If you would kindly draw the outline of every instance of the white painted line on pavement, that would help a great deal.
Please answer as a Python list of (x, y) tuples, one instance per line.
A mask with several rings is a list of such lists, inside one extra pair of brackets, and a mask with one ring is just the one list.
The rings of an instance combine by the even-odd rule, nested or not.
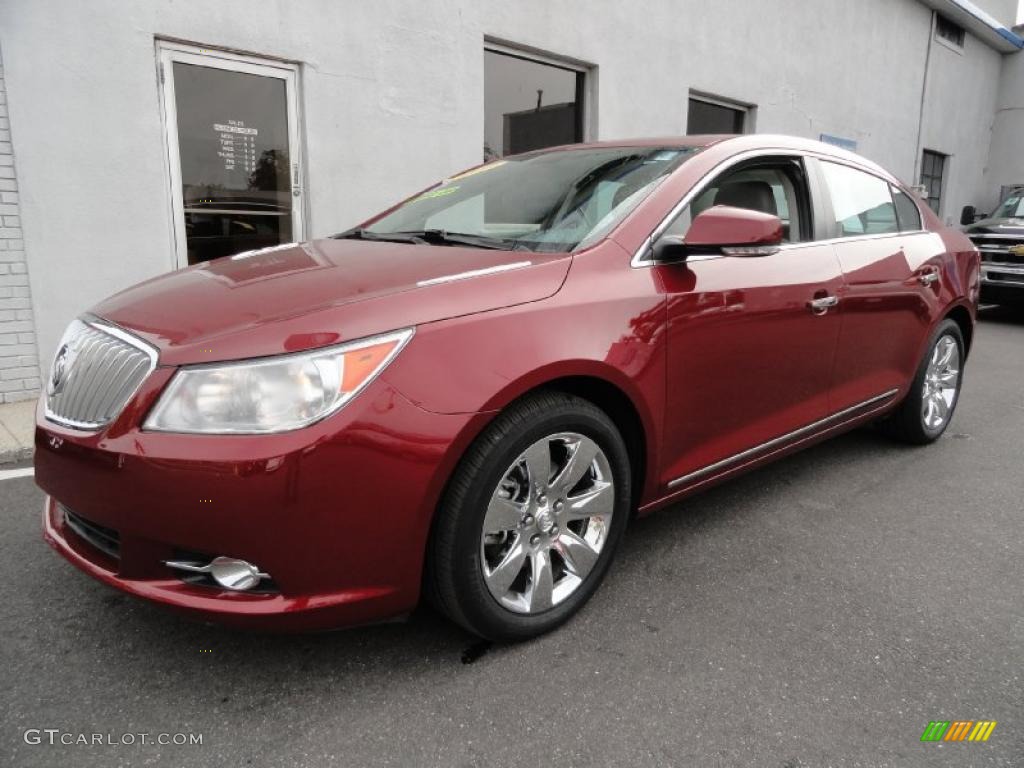
[(27, 468), (22, 468), (10, 470), (0, 470), (0, 481), (24, 477), (31, 476), (34, 474), (34, 467), (25, 467)]

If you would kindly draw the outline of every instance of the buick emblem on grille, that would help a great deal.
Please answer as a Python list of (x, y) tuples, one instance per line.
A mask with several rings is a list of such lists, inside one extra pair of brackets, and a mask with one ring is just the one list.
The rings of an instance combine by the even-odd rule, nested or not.
[(69, 362), (70, 353), (69, 344), (64, 344), (60, 349), (55, 357), (47, 389), (48, 394), (52, 396), (59, 393), (63, 390), (66, 379), (66, 375)]

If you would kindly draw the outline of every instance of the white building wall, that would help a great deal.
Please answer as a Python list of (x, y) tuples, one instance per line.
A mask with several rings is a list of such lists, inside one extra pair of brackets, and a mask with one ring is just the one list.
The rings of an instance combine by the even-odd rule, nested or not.
[(0, 58), (0, 404), (32, 398), (37, 394), (40, 386), (36, 339), (19, 205), (20, 200), (12, 138), (7, 108), (3, 62)]
[(962, 207), (971, 203), (981, 209), (996, 202), (992, 198), (999, 192), (986, 186), (984, 176), (988, 162), (993, 120), (997, 105), (1003, 56), (968, 33), (962, 51), (935, 39), (932, 45), (922, 133), (922, 148), (940, 152), (948, 156), (941, 214), (947, 224), (959, 224)]
[(916, 0), (732, 0), (654, 0), (641, 4), (611, 0), (374, 2), (199, 0), (94, 0), (88, 3), (12, 0), (0, 5), (0, 41), (6, 58), (12, 127), (17, 134), (22, 213), (41, 356), (48, 360), (64, 326), (73, 316), (110, 293), (174, 267), (167, 163), (161, 123), (154, 39), (160, 36), (301, 62), (301, 117), (306, 159), (307, 231), (315, 237), (340, 230), (446, 174), (480, 161), (484, 128), (483, 49), (485, 36), (593, 64), (592, 132), (600, 139), (685, 133), (690, 88), (756, 104), (756, 130), (814, 137), (826, 132), (858, 141), (858, 150), (912, 183), (919, 154), (919, 126), (924, 146), (954, 155), (943, 205), (947, 217), (984, 194), (983, 173), (1001, 57), (971, 36), (962, 54), (934, 51), (923, 125), (919, 121), (932, 12)]
[[(979, 211), (991, 211), (994, 204), (998, 202), (995, 197), (1002, 187), (1024, 183), (1024, 52), (1004, 59), (997, 110), (994, 122), (990, 156), (986, 177), (986, 196), (979, 200), (978, 207)], [(1017, 31), (1024, 32), (1024, 26)]]

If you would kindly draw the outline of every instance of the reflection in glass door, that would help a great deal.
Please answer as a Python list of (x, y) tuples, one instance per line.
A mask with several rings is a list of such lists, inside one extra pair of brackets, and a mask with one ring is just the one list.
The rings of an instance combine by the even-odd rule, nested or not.
[(175, 45), (162, 45), (160, 54), (166, 128), (175, 218), (175, 232), (179, 266), (301, 239), (303, 235), (298, 139), (295, 115), (295, 67), (284, 63), (255, 63), (252, 59)]

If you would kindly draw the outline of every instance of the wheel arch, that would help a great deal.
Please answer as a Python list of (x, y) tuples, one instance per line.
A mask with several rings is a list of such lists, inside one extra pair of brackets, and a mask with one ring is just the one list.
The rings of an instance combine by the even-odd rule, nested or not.
[(973, 316), (969, 309), (961, 304), (957, 304), (950, 308), (944, 315), (942, 319), (950, 319), (957, 323), (963, 337), (965, 346), (965, 358), (969, 355), (972, 345), (974, 333), (974, 321)]
[(630, 460), (632, 499), (632, 505), (635, 510), (646, 486), (648, 461), (647, 431), (639, 412), (632, 400), (623, 390), (606, 379), (590, 375), (562, 376), (530, 390), (524, 397), (539, 391), (561, 391), (585, 399), (603, 411), (613, 422), (624, 440)]
[(429, 576), (430, 561), (440, 510), (449, 491), (451, 482), (459, 465), (475, 442), (502, 412), (524, 398), (546, 391), (562, 391), (587, 400), (606, 413), (619, 430), (625, 442), (630, 461), (631, 479), (631, 516), (636, 514), (650, 488), (654, 487), (657, 437), (651, 413), (644, 402), (614, 381), (612, 377), (596, 373), (592, 370), (581, 370), (548, 377), (530, 378), (509, 385), (491, 399), (478, 415), (488, 417), (472, 420), (455, 441), (456, 448), (446, 464), (445, 475), (429, 517), (424, 544), (422, 587), (431, 592), (435, 591)]
[[(655, 472), (659, 434), (658, 425), (644, 395), (627, 376), (611, 367), (592, 361), (581, 360), (542, 368), (508, 384), (489, 398), (479, 412), (488, 418), (473, 420), (455, 442), (457, 451), (449, 463), (448, 478), (452, 475), (468, 450), (499, 414), (518, 401), (542, 391), (563, 391), (587, 400), (605, 412), (617, 427), (625, 442), (631, 465), (632, 505), (635, 511), (656, 485)], [(438, 502), (445, 496), (442, 489)]]

